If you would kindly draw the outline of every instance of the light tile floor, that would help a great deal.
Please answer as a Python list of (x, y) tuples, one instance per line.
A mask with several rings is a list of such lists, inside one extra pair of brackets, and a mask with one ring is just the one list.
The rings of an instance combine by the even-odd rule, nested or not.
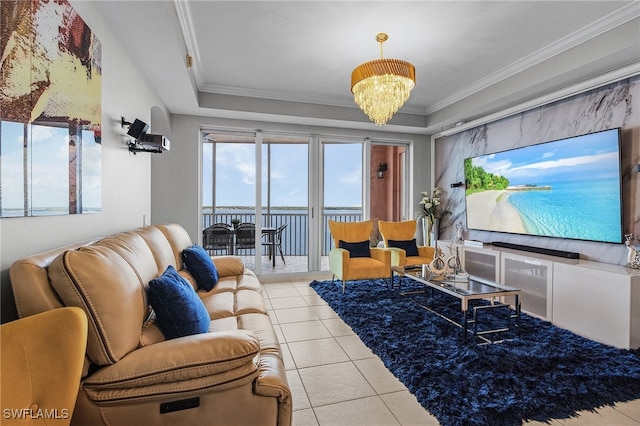
[[(380, 359), (363, 344), (358, 337), (308, 285), (311, 279), (280, 278), (276, 281), (262, 281), (269, 312), (282, 346), (289, 384), (293, 394), (293, 426), (317, 425), (321, 426), (424, 425), (438, 425), (438, 420), (425, 410), (403, 384), (386, 369)], [(604, 407), (594, 412), (584, 411), (574, 418), (552, 420), (549, 424), (556, 426), (591, 425), (640, 425), (640, 400), (617, 404), (613, 407)]]

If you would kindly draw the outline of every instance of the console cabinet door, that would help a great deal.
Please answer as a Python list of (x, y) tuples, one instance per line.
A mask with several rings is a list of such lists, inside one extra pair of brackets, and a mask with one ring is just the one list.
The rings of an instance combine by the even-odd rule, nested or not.
[[(560, 327), (566, 328), (591, 339), (622, 348), (637, 347), (640, 343), (640, 338), (638, 334), (637, 319), (632, 314), (634, 309), (637, 318), (638, 304), (638, 280), (630, 278), (626, 273), (616, 273), (582, 266), (566, 264), (555, 262), (554, 267), (553, 310), (554, 315), (553, 322)], [(623, 272), (624, 268), (618, 267)]]
[(552, 299), (553, 279), (553, 262), (515, 254), (504, 252), (501, 255), (501, 271), (502, 283), (521, 290), (521, 304), (522, 310), (535, 316), (551, 321), (553, 318)]
[(486, 279), (487, 280), (501, 283), (499, 274), (500, 270), (499, 264), (500, 252), (486, 249), (464, 247), (464, 256), (462, 260), (465, 271), (471, 275)]

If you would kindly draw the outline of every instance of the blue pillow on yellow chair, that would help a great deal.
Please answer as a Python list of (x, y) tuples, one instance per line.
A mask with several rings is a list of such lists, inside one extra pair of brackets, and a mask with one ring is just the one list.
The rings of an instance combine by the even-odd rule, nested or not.
[(388, 240), (388, 246), (398, 248), (405, 250), (407, 256), (419, 256), (418, 247), (417, 249), (416, 239), (411, 240)]
[(346, 242), (342, 240), (339, 240), (339, 248), (346, 249), (349, 253), (351, 258), (358, 257), (370, 257), (370, 244), (369, 240), (364, 241), (360, 242)]

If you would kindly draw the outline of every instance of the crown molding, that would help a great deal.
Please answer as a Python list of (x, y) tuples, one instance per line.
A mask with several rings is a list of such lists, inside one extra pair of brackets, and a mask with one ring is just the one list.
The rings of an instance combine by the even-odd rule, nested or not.
[(200, 55), (197, 39), (193, 30), (194, 26), (189, 7), (187, 5), (187, 1), (175, 0), (173, 2), (178, 20), (180, 29), (187, 51), (193, 58), (193, 64), (192, 69), (195, 79), (197, 85), (199, 85), (201, 64), (199, 59)]
[(428, 115), (455, 103), (538, 64), (617, 27), (633, 19), (640, 17), (640, 2), (633, 2), (574, 32), (505, 67), (474, 83), (444, 100), (435, 104), (423, 112)]
[[(230, 95), (290, 102), (297, 102), (333, 106), (358, 108), (352, 97), (341, 97), (305, 94), (306, 93), (286, 94), (264, 90), (213, 84), (204, 84), (201, 90), (206, 93)], [(403, 113), (423, 115), (425, 110), (422, 108), (405, 105), (401, 109)]]
[(448, 136), (465, 131), (469, 129), (505, 118), (576, 95), (582, 93), (610, 84), (640, 75), (640, 62), (635, 63), (582, 82), (531, 100), (512, 107), (453, 127), (436, 133), (431, 136), (432, 141), (442, 137)]

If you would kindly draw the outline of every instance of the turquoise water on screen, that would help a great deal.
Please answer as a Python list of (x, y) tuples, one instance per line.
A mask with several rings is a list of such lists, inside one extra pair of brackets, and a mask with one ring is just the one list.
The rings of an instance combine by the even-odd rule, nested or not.
[(550, 182), (540, 183), (539, 186), (548, 185), (553, 188), (549, 191), (530, 191), (516, 192), (510, 195), (509, 201), (519, 213), (528, 234), (586, 240), (602, 241), (619, 243), (622, 239), (621, 217), (620, 183), (618, 178), (608, 178), (589, 181), (571, 182)]

